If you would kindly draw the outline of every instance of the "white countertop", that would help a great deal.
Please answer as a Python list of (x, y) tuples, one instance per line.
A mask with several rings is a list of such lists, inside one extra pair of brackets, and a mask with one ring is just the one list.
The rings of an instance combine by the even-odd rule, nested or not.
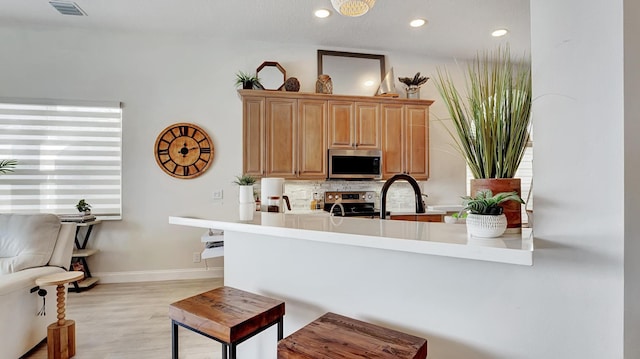
[(313, 241), (433, 255), (524, 265), (533, 265), (533, 237), (531, 229), (523, 228), (521, 234), (507, 235), (494, 239), (467, 238), (466, 225), (437, 223), (340, 217), (312, 214), (291, 214), (255, 212), (252, 221), (239, 221), (237, 213), (224, 212), (217, 215), (212, 215), (210, 219), (187, 217), (169, 217), (169, 223), (179, 225), (267, 235)]

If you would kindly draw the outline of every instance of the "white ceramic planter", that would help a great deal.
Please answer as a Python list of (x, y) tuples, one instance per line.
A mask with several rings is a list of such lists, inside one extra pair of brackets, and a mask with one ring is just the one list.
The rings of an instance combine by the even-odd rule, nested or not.
[(507, 219), (504, 214), (498, 215), (488, 215), (468, 214), (466, 219), (467, 231), (472, 237), (487, 238), (493, 238), (501, 236), (505, 231), (507, 227)]
[(239, 187), (239, 203), (255, 203), (255, 201), (253, 193), (253, 185), (242, 185), (240, 186)]

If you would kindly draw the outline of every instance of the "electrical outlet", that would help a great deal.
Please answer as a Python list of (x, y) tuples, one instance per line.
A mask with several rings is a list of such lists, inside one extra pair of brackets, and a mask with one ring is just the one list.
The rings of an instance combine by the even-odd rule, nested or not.
[(223, 199), (223, 191), (224, 190), (221, 189), (213, 191), (213, 199), (215, 200), (219, 200)]
[(199, 252), (193, 252), (193, 263), (200, 263), (201, 261), (201, 253)]

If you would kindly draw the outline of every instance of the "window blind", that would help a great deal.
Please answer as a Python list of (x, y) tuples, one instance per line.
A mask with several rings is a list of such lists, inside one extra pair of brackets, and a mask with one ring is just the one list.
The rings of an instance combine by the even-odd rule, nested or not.
[(13, 172), (0, 176), (0, 212), (33, 213), (78, 214), (75, 206), (81, 198), (92, 205), (92, 213), (102, 219), (120, 219), (122, 204), (122, 111), (119, 103), (80, 103), (72, 104), (61, 101), (0, 100), (0, 159), (14, 159), (19, 162)]

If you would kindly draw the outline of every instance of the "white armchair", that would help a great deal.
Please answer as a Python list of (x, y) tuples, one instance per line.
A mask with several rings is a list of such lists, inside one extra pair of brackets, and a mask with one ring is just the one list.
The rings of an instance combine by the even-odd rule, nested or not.
[(57, 216), (50, 214), (35, 214), (31, 215), (13, 214), (0, 214), (0, 319), (0, 346), (4, 358), (19, 358), (47, 337), (47, 326), (56, 320), (56, 294), (55, 287), (47, 287), (45, 316), (36, 315), (42, 306), (42, 298), (35, 292), (31, 292), (37, 278), (53, 273), (67, 271), (70, 265), (75, 235), (76, 223), (61, 223)]

